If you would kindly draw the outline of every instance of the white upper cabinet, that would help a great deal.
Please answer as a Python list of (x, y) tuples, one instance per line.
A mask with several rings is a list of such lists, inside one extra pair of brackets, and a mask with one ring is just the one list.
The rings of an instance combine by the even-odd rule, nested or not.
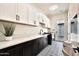
[(45, 15), (46, 14), (40, 13), (39, 18), (39, 23), (43, 25), (45, 26), (43, 27), (50, 28), (50, 19)]
[(39, 12), (38, 11), (34, 6), (28, 5), (28, 10), (29, 8), (28, 14), (28, 18), (29, 24), (33, 24), (34, 25), (39, 26), (39, 20), (38, 22), (39, 18), (38, 19), (39, 15)]
[(46, 23), (46, 27), (48, 28), (52, 27), (50, 25), (50, 19), (48, 19), (47, 16), (45, 21)]
[(0, 6), (0, 19), (10, 21), (21, 23), (33, 25), (40, 26), (39, 24), (41, 24), (45, 26), (46, 27), (50, 27), (49, 22), (49, 20), (46, 16), (46, 15), (41, 12), (39, 11), (41, 10), (39, 10), (35, 7), (30, 4), (22, 3), (1, 3)]
[(29, 5), (29, 23), (32, 24), (36, 23), (35, 18), (35, 11), (33, 7)]
[(19, 19), (16, 19), (22, 22), (27, 22), (28, 18), (28, 8), (27, 4), (22, 3), (18, 3), (17, 6), (17, 12), (16, 17)]
[(16, 20), (16, 3), (0, 3), (0, 19), (9, 20), (13, 20), (11, 21)]
[(45, 15), (44, 15), (41, 13), (40, 12), (39, 18), (39, 22), (40, 22), (45, 24)]

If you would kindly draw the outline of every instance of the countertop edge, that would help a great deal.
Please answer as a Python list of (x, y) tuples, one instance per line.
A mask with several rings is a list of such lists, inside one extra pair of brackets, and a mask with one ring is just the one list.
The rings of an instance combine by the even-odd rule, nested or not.
[(20, 44), (24, 42), (26, 42), (39, 38), (48, 36), (46, 35), (48, 34), (44, 35), (36, 35), (29, 37), (21, 38), (15, 39), (8, 41), (4, 41), (0, 42), (0, 49), (8, 48), (9, 47)]

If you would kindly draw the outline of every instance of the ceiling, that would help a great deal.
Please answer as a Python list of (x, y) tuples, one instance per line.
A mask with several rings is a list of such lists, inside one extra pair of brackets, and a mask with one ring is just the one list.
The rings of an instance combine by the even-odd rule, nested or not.
[[(48, 15), (51, 15), (63, 13), (67, 11), (68, 9), (69, 4), (65, 3), (33, 3), (34, 6), (39, 9), (43, 12)], [(52, 8), (53, 8), (53, 9), (52, 10)]]

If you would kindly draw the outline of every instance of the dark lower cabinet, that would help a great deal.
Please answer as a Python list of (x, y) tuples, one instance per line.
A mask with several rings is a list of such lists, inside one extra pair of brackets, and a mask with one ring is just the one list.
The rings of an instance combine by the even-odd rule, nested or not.
[(35, 56), (38, 54), (39, 48), (38, 50), (39, 44), (39, 38), (38, 40), (34, 40), (33, 43), (33, 48), (32, 52), (33, 50), (32, 55)]
[(34, 54), (36, 55), (42, 51), (48, 44), (47, 39), (43, 37), (42, 38), (38, 38), (38, 40), (34, 41)]
[(42, 41), (42, 38), (40, 38), (39, 45), (39, 52), (44, 48), (43, 46), (44, 44), (43, 42), (44, 38)]
[(32, 45), (33, 47), (32, 43), (34, 42), (30, 41), (32, 42), (25, 43), (25, 45), (23, 45), (23, 56), (32, 56), (32, 48), (33, 50)]
[(44, 38), (42, 38), (43, 42), (42, 40), (43, 44), (43, 48), (47, 46), (48, 45), (47, 38), (42, 37)]
[(39, 52), (40, 54), (40, 51), (44, 49), (48, 44), (47, 42), (47, 38), (41, 37), (42, 38), (38, 38), (31, 41), (26, 42), (13, 46), (3, 49), (0, 50), (0, 56), (36, 56)]
[(14, 48), (7, 51), (7, 53), (9, 53), (8, 57), (9, 56), (20, 56), (20, 50), (17, 46), (17, 48)]
[(30, 48), (31, 47), (26, 46), (28, 47), (24, 47), (23, 50), (23, 56), (32, 56), (32, 52)]
[(10, 47), (0, 50), (0, 56), (20, 56), (20, 55), (22, 51), (20, 53), (21, 48), (19, 47), (17, 46), (19, 45)]

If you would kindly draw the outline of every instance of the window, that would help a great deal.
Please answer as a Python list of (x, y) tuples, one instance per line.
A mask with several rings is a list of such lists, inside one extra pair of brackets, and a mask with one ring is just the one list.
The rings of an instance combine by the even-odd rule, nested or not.
[(76, 20), (72, 22), (71, 23), (71, 33), (77, 34), (77, 20)]
[(58, 30), (59, 36), (64, 37), (64, 23), (59, 23), (58, 26)]
[(77, 22), (78, 24), (77, 19), (77, 14), (74, 15), (76, 16), (74, 16), (72, 21), (71, 22), (71, 33), (77, 34)]

